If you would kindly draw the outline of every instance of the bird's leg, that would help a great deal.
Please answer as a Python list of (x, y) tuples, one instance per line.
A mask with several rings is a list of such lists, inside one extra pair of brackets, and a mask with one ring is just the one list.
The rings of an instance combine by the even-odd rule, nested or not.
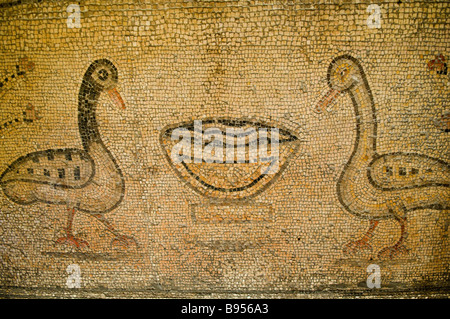
[(407, 232), (406, 217), (398, 217), (397, 220), (400, 226), (401, 230), (401, 234), (399, 239), (393, 246), (387, 247), (383, 249), (379, 252), (378, 257), (384, 259), (392, 259), (396, 257), (408, 255), (409, 250), (408, 250), (404, 244), (404, 242), (406, 239), (408, 234)]
[(374, 231), (377, 226), (379, 222), (378, 220), (370, 220), (370, 224), (369, 228), (365, 234), (359, 239), (354, 241), (351, 241), (345, 245), (343, 250), (345, 254), (350, 255), (352, 255), (359, 251), (366, 250), (372, 250), (372, 246), (368, 243), (369, 241), (373, 236)]
[(111, 232), (115, 237), (111, 242), (111, 246), (118, 245), (125, 248), (128, 247), (133, 244), (137, 246), (138, 246), (136, 241), (133, 237), (127, 236), (120, 234), (102, 214), (93, 214), (92, 216), (94, 217), (104, 225), (106, 226), (107, 230)]
[(89, 244), (85, 241), (81, 239), (77, 238), (74, 237), (72, 232), (73, 220), (75, 213), (75, 209), (73, 208), (69, 208), (68, 211), (69, 211), (68, 215), (67, 226), (65, 229), (66, 233), (66, 237), (62, 237), (57, 240), (57, 243), (62, 244), (66, 244), (71, 245), (77, 248), (82, 248), (89, 247)]

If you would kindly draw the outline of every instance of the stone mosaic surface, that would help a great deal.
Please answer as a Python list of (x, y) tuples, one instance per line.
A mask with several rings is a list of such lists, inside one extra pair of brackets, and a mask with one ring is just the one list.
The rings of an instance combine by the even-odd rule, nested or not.
[[(274, 293), (333, 291), (359, 292), (368, 290), (413, 291), (434, 287), (448, 292), (450, 181), (449, 129), (449, 3), (440, 1), (108, 1), (0, 0), (0, 140), (0, 289), (53, 289), (61, 293), (78, 288), (129, 292), (147, 290), (235, 293), (251, 292)], [(182, 147), (175, 135), (189, 141)]]

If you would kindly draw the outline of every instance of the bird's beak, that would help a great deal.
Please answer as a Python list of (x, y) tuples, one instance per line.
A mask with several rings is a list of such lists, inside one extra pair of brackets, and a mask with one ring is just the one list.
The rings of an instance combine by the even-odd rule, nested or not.
[(109, 90), (108, 89), (108, 94), (113, 103), (118, 107), (125, 109), (125, 104), (120, 94), (116, 88), (114, 88)]
[(314, 109), (316, 113), (322, 113), (335, 101), (337, 96), (342, 92), (339, 91), (334, 89), (330, 89), (324, 94), (317, 104)]

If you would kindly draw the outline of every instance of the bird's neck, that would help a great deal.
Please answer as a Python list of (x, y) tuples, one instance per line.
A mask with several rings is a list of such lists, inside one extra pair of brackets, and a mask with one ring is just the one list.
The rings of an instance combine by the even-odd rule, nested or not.
[(357, 123), (357, 134), (354, 152), (352, 159), (364, 162), (371, 160), (376, 152), (376, 145), (377, 123), (373, 97), (367, 81), (363, 79), (356, 85), (350, 89), (350, 95), (354, 106), (354, 110)]
[(96, 117), (96, 108), (97, 104), (100, 94), (101, 93), (97, 90), (85, 80), (84, 80), (79, 93), (78, 116), (78, 120), (79, 130), (83, 146), (86, 151), (88, 151), (91, 144), (95, 142), (101, 142), (100, 134), (98, 128)]

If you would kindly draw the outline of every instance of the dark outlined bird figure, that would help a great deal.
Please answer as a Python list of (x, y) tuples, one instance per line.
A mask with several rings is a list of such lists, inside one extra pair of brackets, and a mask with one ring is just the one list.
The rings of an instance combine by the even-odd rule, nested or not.
[(359, 239), (348, 243), (344, 248), (345, 253), (350, 254), (366, 249), (371, 249), (369, 242), (380, 220), (387, 219), (394, 219), (398, 221), (401, 232), (400, 237), (394, 245), (383, 249), (378, 253), (379, 258), (389, 259), (409, 253), (405, 245), (407, 234), (407, 212), (427, 208), (439, 210), (445, 210), (450, 208), (450, 165), (445, 161), (425, 155), (414, 153), (404, 153), (398, 152), (379, 155), (376, 148), (377, 128), (377, 120), (373, 97), (363, 69), (358, 60), (349, 55), (344, 55), (334, 59), (329, 67), (327, 77), (330, 90), (319, 103), (316, 110), (322, 111), (341, 94), (348, 94), (351, 99), (356, 120), (356, 138), (352, 153), (339, 178), (337, 185), (337, 193), (341, 204), (349, 212), (361, 218), (369, 220), (370, 224), (368, 231)]
[(71, 245), (77, 248), (89, 247), (87, 242), (79, 238), (75, 238), (72, 232), (73, 219), (76, 211), (89, 214), (105, 225), (108, 230), (115, 236), (111, 244), (124, 246), (137, 245), (134, 239), (120, 234), (108, 221), (104, 215), (118, 207), (123, 200), (125, 185), (122, 172), (113, 156), (103, 143), (100, 135), (96, 118), (96, 108), (101, 94), (106, 91), (117, 106), (124, 108), (124, 103), (120, 95), (115, 87), (118, 81), (118, 72), (116, 68), (109, 60), (101, 59), (93, 62), (88, 68), (83, 78), (78, 97), (78, 123), (83, 149), (70, 148), (60, 149), (52, 149), (30, 153), (14, 161), (0, 176), (0, 186), (7, 197), (12, 201), (21, 205), (30, 205), (37, 202), (69, 206), (66, 236), (59, 238), (57, 242)]

